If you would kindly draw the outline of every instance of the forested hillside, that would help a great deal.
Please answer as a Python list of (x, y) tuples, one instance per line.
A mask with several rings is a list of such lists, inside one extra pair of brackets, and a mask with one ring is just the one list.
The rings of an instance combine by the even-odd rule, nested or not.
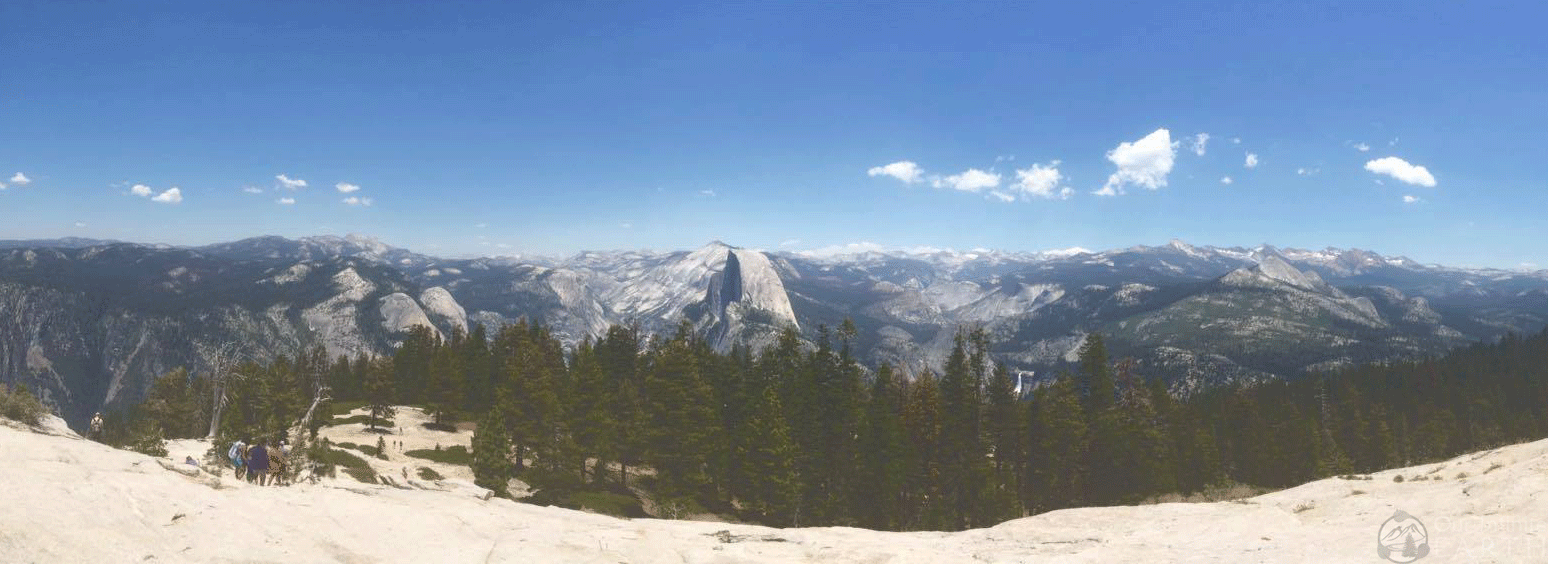
[[(721, 355), (685, 325), (675, 335), (647, 338), (635, 329), (617, 326), (568, 353), (545, 327), (518, 322), (487, 338), (481, 326), (444, 338), (416, 328), (392, 358), (329, 358), (319, 350), (300, 358), (239, 366), (227, 389), (221, 437), (280, 435), (302, 418), (320, 389), (335, 402), (364, 403), (386, 418), (394, 404), (424, 405), (443, 422), (479, 420), (472, 465), (480, 483), (498, 491), (511, 474), (536, 487), (533, 501), (566, 505), (587, 494), (632, 497), (647, 492), (672, 515), (712, 512), (770, 525), (853, 525), (882, 529), (961, 529), (1065, 507), (1133, 503), (1171, 492), (1189, 493), (1229, 482), (1276, 488), (1324, 477), (1419, 463), (1486, 447), (1548, 436), (1548, 332), (1460, 349), (1440, 359), (1372, 366), (1249, 387), (1218, 389), (1179, 402), (1128, 359), (1110, 359), (1100, 336), (1087, 340), (1076, 371), (1018, 398), (1009, 371), (990, 362), (983, 332), (961, 332), (940, 371), (903, 376), (886, 365), (867, 371), (852, 356), (853, 327), (819, 328), (815, 347), (805, 347), (793, 329), (757, 356), (742, 348)], [(145, 404), (111, 417), (109, 441), (125, 443), (204, 435), (213, 398), (207, 381), (177, 370), (159, 379)]]

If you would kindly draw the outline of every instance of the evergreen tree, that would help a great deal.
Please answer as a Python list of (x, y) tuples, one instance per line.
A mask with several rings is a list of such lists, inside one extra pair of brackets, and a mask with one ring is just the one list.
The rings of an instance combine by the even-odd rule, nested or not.
[(986, 390), (986, 426), (988, 442), (993, 460), (994, 479), (991, 484), (996, 489), (986, 497), (997, 501), (996, 506), (1010, 505), (995, 512), (987, 520), (1004, 517), (1009, 513), (1019, 513), (1020, 463), (1024, 458), (1022, 446), (1025, 433), (1023, 427), (1022, 410), (1015, 396), (1015, 386), (1008, 368), (1000, 364), (995, 370)]
[(878, 529), (890, 529), (898, 526), (903, 503), (907, 502), (904, 490), (908, 457), (902, 429), (902, 406), (900, 390), (893, 380), (892, 367), (884, 364), (878, 370), (872, 385), (859, 444), (860, 456), (858, 490), (851, 512), (858, 517), (863, 526)]
[(747, 422), (749, 433), (761, 440), (742, 443), (737, 453), (750, 480), (742, 499), (744, 509), (761, 517), (767, 522), (776, 525), (788, 523), (791, 519), (798, 488), (794, 466), (794, 444), (791, 440), (777, 393), (772, 386), (765, 389), (754, 403)]
[(441, 338), (435, 330), (425, 325), (412, 325), (393, 356), (392, 369), (392, 380), (395, 386), (396, 397), (404, 404), (417, 405), (425, 403), (431, 369), (430, 365), (434, 351), (441, 343)]
[(393, 392), (394, 388), (392, 380), (393, 368), (391, 360), (387, 359), (373, 359), (364, 362), (365, 376), (363, 383), (363, 391), (367, 405), (370, 410), (369, 427), (373, 430), (377, 429), (379, 424), (395, 416)]
[(453, 338), (442, 346), (434, 347), (431, 351), (430, 371), (427, 386), (427, 408), (437, 426), (447, 424), (465, 401), (463, 359), (462, 350), (464, 337), (458, 333), (454, 333)]
[(1099, 333), (1092, 333), (1087, 336), (1079, 352), (1080, 393), (1084, 399), (1084, 406), (1088, 412), (1097, 413), (1111, 406), (1115, 400), (1116, 391), (1104, 339)]
[(477, 425), (472, 442), (472, 458), (471, 465), (476, 485), (490, 490), (501, 497), (509, 497), (508, 481), (512, 476), (512, 465), (509, 458), (511, 446), (506, 431), (506, 424), (498, 410), (490, 409)]
[(646, 453), (647, 459), (656, 471), (660, 490), (669, 497), (686, 497), (699, 495), (708, 483), (707, 462), (720, 442), (718, 418), (712, 403), (713, 393), (700, 372), (692, 346), (691, 328), (685, 323), (679, 326), (677, 334), (653, 352), (653, 364), (645, 379), (645, 393), (649, 418)]
[[(613, 412), (615, 389), (603, 371), (602, 364), (590, 339), (578, 345), (570, 365), (574, 381), (569, 408), (570, 427), (573, 431), (577, 447), (584, 456), (595, 459), (595, 466), (592, 472), (593, 480), (600, 482), (605, 478), (605, 467), (618, 450), (618, 423)], [(581, 480), (585, 479), (585, 469), (581, 468)]]
[(467, 337), (462, 343), (461, 356), (461, 365), (466, 396), (463, 401), (463, 410), (470, 413), (481, 413), (492, 407), (495, 394), (494, 379), (487, 330), (483, 324), (473, 324)]
[(1076, 506), (1082, 502), (1081, 494), (1085, 491), (1087, 468), (1088, 431), (1085, 412), (1081, 404), (1080, 396), (1071, 378), (1063, 377), (1045, 388), (1033, 399), (1038, 403), (1035, 436), (1039, 439), (1034, 468), (1042, 495), (1038, 509), (1043, 511)]
[(945, 504), (941, 494), (942, 409), (940, 388), (935, 377), (926, 371), (909, 385), (908, 401), (903, 414), (905, 432), (914, 455), (909, 462), (906, 477), (909, 511), (903, 518), (903, 528), (932, 529), (947, 526), (949, 508)]

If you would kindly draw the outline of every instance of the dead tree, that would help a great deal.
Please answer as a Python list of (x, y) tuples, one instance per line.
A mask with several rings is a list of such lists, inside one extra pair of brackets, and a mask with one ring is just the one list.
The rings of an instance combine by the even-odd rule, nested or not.
[(233, 366), (244, 356), (238, 351), (236, 342), (227, 342), (219, 345), (199, 345), (199, 351), (211, 368), (209, 374), (211, 394), (211, 416), (207, 438), (214, 439), (217, 434), (222, 413), (228, 402), (227, 385), (231, 381), (240, 379), (241, 375), (233, 370)]

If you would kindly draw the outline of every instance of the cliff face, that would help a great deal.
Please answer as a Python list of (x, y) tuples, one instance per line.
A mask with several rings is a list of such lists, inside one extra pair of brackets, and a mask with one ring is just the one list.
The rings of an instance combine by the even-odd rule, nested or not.
[[(0, 382), (25, 384), (68, 421), (78, 425), (103, 408), (138, 403), (156, 377), (181, 366), (198, 373), (209, 368), (208, 350), (234, 343), (241, 358), (264, 361), (322, 345), (330, 355), (385, 354), (399, 335), (413, 324), (426, 324), (445, 332), (465, 325), (465, 319), (427, 318), (421, 305), (402, 292), (419, 290), (394, 271), (353, 259), (313, 261), (237, 261), (179, 249), (116, 245), (78, 249), (21, 249), (0, 253)], [(434, 309), (439, 313), (456, 310), (443, 300)]]

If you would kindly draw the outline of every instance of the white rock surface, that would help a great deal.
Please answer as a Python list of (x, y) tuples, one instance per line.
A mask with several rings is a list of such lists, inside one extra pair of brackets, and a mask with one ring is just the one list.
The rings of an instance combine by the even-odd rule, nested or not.
[(375, 285), (363, 278), (352, 268), (346, 268), (333, 276), (335, 295), (303, 311), (302, 317), (308, 329), (319, 337), (330, 356), (353, 355), (370, 350), (360, 333), (356, 317), (358, 303), (375, 289)]
[(445, 288), (437, 286), (425, 289), (420, 296), (420, 300), (427, 315), (441, 318), (464, 333), (468, 331), (467, 315), (464, 309)]
[(401, 292), (387, 295), (382, 298), (380, 302), (379, 310), (383, 320), (383, 326), (387, 331), (395, 333), (405, 332), (415, 325), (422, 325), (430, 328), (438, 334), (439, 333), (419, 305), (409, 296)]

